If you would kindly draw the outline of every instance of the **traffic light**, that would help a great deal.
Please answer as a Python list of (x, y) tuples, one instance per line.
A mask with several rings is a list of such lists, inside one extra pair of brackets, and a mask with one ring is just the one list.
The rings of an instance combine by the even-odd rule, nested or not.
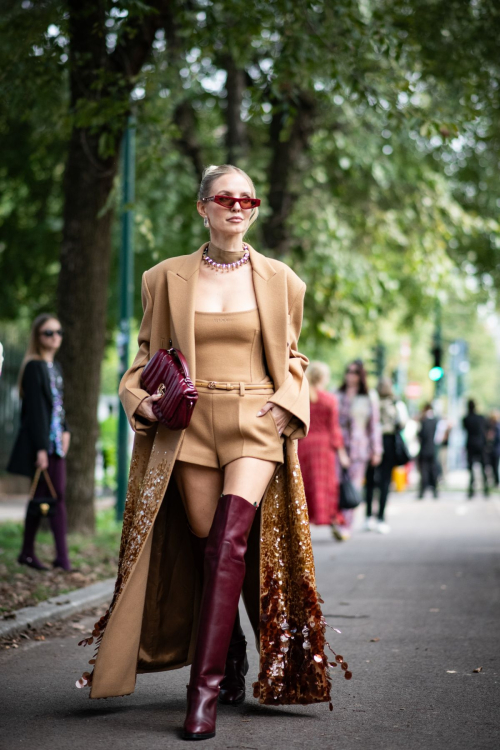
[(435, 382), (439, 382), (443, 378), (444, 374), (444, 370), (442, 366), (442, 349), (440, 344), (435, 344), (432, 349), (431, 352), (433, 356), (433, 365), (429, 372), (429, 378)]

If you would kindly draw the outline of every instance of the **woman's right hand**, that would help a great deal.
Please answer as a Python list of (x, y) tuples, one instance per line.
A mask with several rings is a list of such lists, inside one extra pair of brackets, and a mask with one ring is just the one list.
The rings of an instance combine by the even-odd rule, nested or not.
[(157, 401), (162, 398), (162, 394), (157, 393), (144, 399), (136, 410), (136, 414), (143, 417), (149, 421), (153, 422), (158, 421), (156, 416), (153, 411), (153, 404)]
[(49, 464), (48, 455), (47, 450), (39, 450), (37, 453), (36, 466), (42, 470), (42, 471), (47, 469)]
[(338, 451), (338, 456), (340, 464), (343, 469), (348, 469), (350, 465), (350, 461), (349, 457), (345, 448), (339, 448)]

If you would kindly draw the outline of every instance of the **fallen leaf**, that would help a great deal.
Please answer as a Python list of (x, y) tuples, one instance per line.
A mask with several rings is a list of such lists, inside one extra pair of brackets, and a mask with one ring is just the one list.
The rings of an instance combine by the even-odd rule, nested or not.
[(473, 673), (477, 673), (481, 672), (483, 668), (482, 667), (478, 667), (478, 668), (473, 669)]
[(450, 674), (455, 674), (458, 673), (454, 670), (447, 670), (447, 673)]
[(43, 641), (45, 640), (45, 636), (41, 635), (36, 635), (35, 637), (34, 635), (34, 640), (39, 641)]
[(376, 637), (371, 639), (370, 638), (370, 642), (379, 642), (380, 640), (380, 638)]

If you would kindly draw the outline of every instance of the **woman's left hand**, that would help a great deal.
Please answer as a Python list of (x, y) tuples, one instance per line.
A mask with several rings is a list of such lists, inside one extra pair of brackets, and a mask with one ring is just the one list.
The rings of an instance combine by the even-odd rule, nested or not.
[(372, 456), (371, 463), (372, 466), (375, 467), (379, 466), (381, 462), (382, 458), (382, 456), (376, 454)]
[(267, 402), (256, 415), (259, 417), (263, 416), (270, 410), (276, 425), (279, 435), (281, 435), (293, 416), (289, 411), (271, 402)]
[(62, 450), (65, 457), (69, 449), (70, 444), (71, 436), (70, 432), (65, 431), (62, 435)]

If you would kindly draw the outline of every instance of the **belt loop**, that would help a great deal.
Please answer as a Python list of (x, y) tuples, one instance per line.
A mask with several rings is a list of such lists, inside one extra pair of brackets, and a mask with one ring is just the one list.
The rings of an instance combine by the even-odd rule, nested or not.
[(240, 396), (245, 396), (245, 384), (244, 382), (240, 382), (239, 387), (240, 385)]

